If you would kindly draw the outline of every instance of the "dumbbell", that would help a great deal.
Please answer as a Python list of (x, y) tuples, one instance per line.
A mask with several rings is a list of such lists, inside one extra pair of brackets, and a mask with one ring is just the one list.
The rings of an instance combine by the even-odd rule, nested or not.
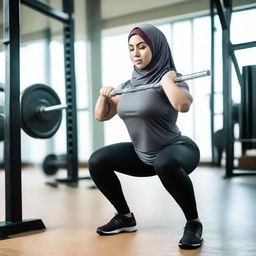
[(59, 169), (66, 169), (67, 165), (67, 159), (66, 154), (57, 155), (55, 154), (50, 154), (46, 156), (42, 164), (42, 168), (45, 174), (49, 175), (53, 175), (56, 174)]

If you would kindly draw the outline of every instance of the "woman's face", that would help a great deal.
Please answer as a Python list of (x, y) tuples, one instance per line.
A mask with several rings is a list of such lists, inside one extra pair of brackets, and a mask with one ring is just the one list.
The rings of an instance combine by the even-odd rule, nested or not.
[(135, 66), (139, 69), (143, 69), (148, 66), (152, 58), (152, 53), (150, 48), (145, 42), (139, 35), (133, 35), (129, 40), (129, 47), (130, 55), (131, 59)]

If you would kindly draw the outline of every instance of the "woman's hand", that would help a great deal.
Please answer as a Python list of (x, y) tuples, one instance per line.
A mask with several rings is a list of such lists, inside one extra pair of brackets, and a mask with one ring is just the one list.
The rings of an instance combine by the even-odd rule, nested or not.
[(110, 93), (114, 90), (122, 89), (120, 84), (119, 86), (115, 88), (111, 86), (105, 86), (100, 89), (100, 94), (96, 103), (95, 110), (95, 114), (96, 120), (101, 121), (105, 121), (110, 119), (117, 114), (117, 106), (120, 100), (121, 95), (120, 97), (120, 95), (113, 96), (115, 97), (110, 96)]
[(109, 86), (105, 86), (101, 88), (100, 91), (100, 95), (104, 97), (111, 97), (110, 94), (112, 90), (113, 92), (114, 88), (114, 87)]
[(190, 106), (193, 100), (193, 99), (189, 92), (185, 89), (181, 87), (180, 87), (175, 83), (174, 79), (176, 76), (176, 72), (174, 71), (168, 71), (162, 78), (160, 82), (162, 86), (162, 87), (166, 94), (171, 104), (177, 111), (181, 112), (185, 112), (189, 111)]
[(170, 71), (168, 71), (162, 78), (160, 82), (162, 85), (165, 83), (175, 82), (174, 81), (175, 76), (176, 78), (176, 72), (172, 70)]

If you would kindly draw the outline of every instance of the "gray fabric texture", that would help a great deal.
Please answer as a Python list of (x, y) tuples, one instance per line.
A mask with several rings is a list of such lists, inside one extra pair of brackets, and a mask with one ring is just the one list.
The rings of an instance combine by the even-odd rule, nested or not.
[(162, 87), (154, 89), (150, 89), (122, 95), (117, 109), (117, 113), (124, 122), (128, 131), (136, 152), (142, 161), (150, 165), (153, 165), (155, 157), (161, 149), (167, 145), (183, 143), (180, 131), (176, 124), (178, 113), (171, 105)]

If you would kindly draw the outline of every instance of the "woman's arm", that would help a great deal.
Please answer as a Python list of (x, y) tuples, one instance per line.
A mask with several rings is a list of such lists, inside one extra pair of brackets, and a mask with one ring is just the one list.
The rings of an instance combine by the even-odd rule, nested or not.
[(170, 102), (175, 109), (180, 112), (188, 112), (192, 103), (193, 99), (190, 93), (184, 88), (178, 86), (173, 80), (176, 75), (176, 71), (170, 71), (164, 75), (161, 80), (161, 84)]
[(99, 96), (95, 106), (95, 116), (96, 120), (101, 121), (105, 121), (110, 119), (117, 114), (117, 106), (119, 102), (120, 98), (120, 95), (114, 96), (115, 97), (110, 97), (109, 95), (111, 91), (116, 90), (121, 88), (121, 85), (116, 88), (114, 88), (110, 86), (106, 86), (102, 88), (101, 88), (100, 92), (100, 96)]

